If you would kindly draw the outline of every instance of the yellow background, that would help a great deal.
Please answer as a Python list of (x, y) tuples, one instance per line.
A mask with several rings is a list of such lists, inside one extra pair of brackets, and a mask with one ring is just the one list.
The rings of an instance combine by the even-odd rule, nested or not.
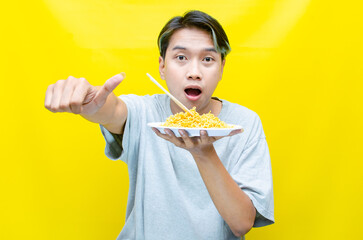
[(276, 239), (280, 240), (319, 239), (362, 239), (363, 194), (362, 115), (363, 66), (362, 55), (362, 6), (358, 6), (360, 1), (258, 0), (231, 1), (211, 0), (162, 1), (70, 0), (7, 1), (1, 8), (1, 82), (0, 101), (1, 105), (0, 200), (0, 239), (103, 239), (115, 239), (124, 224), (128, 186), (127, 166), (120, 161), (109, 161), (104, 154), (104, 142), (98, 126), (71, 114), (54, 114), (44, 109), (44, 97), (47, 86), (70, 75), (87, 78), (93, 85), (101, 85), (110, 77), (122, 71), (126, 72), (127, 78), (115, 91), (116, 95), (129, 93), (142, 94), (162, 93), (145, 76), (146, 71), (158, 78), (158, 52), (156, 43), (157, 35), (167, 20), (190, 9), (199, 9), (209, 13), (220, 21), (229, 37), (233, 52), (228, 56), (224, 76), (215, 95), (251, 108), (260, 115), (268, 140), (272, 161), (274, 185), (276, 223), (269, 227), (253, 229), (246, 239)]

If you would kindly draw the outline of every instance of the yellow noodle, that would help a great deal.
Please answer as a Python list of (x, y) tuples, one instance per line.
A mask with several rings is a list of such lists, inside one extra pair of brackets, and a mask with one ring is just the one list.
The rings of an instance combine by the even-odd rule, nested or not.
[(171, 127), (178, 127), (199, 128), (231, 128), (234, 126), (229, 125), (222, 121), (217, 117), (216, 117), (211, 113), (210, 112), (206, 114), (201, 115), (200, 116), (198, 112), (196, 112), (195, 107), (189, 111), (192, 113), (184, 112), (178, 113), (167, 118), (165, 122), (162, 126)]

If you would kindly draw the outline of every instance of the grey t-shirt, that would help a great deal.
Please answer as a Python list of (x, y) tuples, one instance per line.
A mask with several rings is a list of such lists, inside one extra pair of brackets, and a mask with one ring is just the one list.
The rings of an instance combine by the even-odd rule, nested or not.
[[(117, 239), (150, 239), (154, 240), (171, 239), (175, 240), (196, 239), (220, 240), (225, 239), (237, 239), (218, 212), (210, 197), (198, 170), (195, 162), (190, 153), (157, 136), (146, 124), (150, 122), (164, 122), (172, 113), (170, 107), (170, 100), (165, 94), (148, 96), (124, 95), (119, 97), (127, 104), (128, 115), (122, 139), (118, 136), (111, 133), (101, 126), (101, 129), (106, 141), (105, 153), (112, 160), (120, 159), (128, 165), (129, 179), (129, 191), (125, 225)], [(240, 187), (251, 199), (257, 211), (254, 227), (267, 225), (274, 222), (274, 211), (271, 166), (269, 152), (261, 122), (257, 114), (250, 110), (240, 105), (221, 100), (223, 105), (218, 117), (226, 123), (240, 125), (244, 128), (244, 132), (235, 136), (222, 138), (214, 143), (217, 154), (225, 167), (235, 181)]]

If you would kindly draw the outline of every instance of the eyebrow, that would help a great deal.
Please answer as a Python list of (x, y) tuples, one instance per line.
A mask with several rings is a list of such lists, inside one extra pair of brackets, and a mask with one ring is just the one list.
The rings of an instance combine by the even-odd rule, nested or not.
[[(176, 46), (171, 50), (187, 50), (187, 48), (180, 46)], [(214, 48), (206, 48), (203, 50), (209, 52), (213, 52), (217, 53), (216, 49)]]

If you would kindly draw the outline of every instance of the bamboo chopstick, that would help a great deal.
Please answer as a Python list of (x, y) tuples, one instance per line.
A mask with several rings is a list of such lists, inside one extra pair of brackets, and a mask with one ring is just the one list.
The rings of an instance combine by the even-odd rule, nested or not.
[(187, 108), (179, 101), (165, 89), (148, 73), (145, 74), (150, 78), (150, 80), (154, 83), (168, 95), (175, 103), (185, 111), (191, 114), (192, 114), (189, 110), (188, 108)]

